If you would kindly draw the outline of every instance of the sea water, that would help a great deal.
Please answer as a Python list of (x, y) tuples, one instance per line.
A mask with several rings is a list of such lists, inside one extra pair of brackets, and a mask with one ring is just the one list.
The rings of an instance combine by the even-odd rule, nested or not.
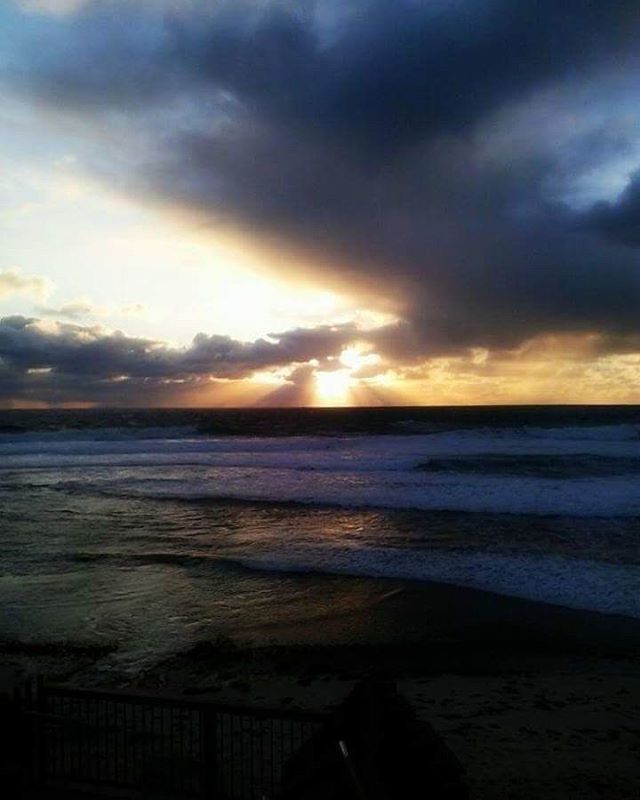
[[(640, 617), (640, 408), (404, 409), (342, 411), (4, 412), (0, 418), (0, 544), (2, 548), (0, 640), (113, 642), (138, 666), (211, 635), (289, 622), (314, 624), (314, 619), (366, 606), (378, 596), (370, 577), (446, 582), (576, 608)], [(295, 578), (303, 572), (342, 576), (341, 581), (308, 582)]]

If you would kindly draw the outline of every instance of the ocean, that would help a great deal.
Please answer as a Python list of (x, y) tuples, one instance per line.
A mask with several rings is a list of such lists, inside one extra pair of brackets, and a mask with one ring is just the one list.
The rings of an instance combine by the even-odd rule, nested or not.
[(382, 579), (442, 582), (581, 609), (640, 618), (640, 407), (592, 407), (437, 408), (265, 410), (0, 411), (0, 539), (2, 550), (0, 641), (114, 643), (118, 648), (111, 665), (135, 671), (214, 635), (266, 638), (273, 626), (320, 626), (325, 618), (356, 611), (366, 623), (367, 611), (386, 589)]

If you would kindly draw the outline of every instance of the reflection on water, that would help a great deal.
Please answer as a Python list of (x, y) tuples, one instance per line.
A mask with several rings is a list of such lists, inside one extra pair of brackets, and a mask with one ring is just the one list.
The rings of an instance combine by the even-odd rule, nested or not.
[[(16, 494), (0, 525), (5, 554), (0, 590), (3, 598), (0, 637), (30, 641), (117, 642), (120, 650), (112, 659), (115, 666), (136, 669), (199, 641), (219, 635), (267, 641), (289, 626), (338, 616), (371, 606), (384, 592), (374, 581), (333, 579), (320, 581), (248, 570), (227, 560), (238, 547), (249, 546), (267, 527), (268, 511), (238, 507), (190, 508), (185, 505), (62, 496), (58, 493), (33, 491), (29, 498)], [(359, 624), (366, 627), (367, 614), (361, 614)], [(258, 524), (250, 531), (252, 516)]]
[[(211, 504), (110, 497), (53, 490), (44, 471), (25, 471), (2, 477), (0, 534), (3, 547), (1, 637), (43, 641), (117, 642), (120, 648), (111, 662), (121, 668), (138, 668), (205, 638), (222, 635), (262, 641), (285, 637), (289, 629), (323, 639), (322, 620), (345, 618), (341, 636), (358, 641), (372, 635), (373, 616), (366, 611), (391, 587), (366, 578), (327, 578), (293, 575), (291, 569), (315, 569), (341, 573), (419, 577), (411, 569), (436, 570), (446, 579), (446, 564), (460, 564), (454, 580), (474, 584), (491, 565), (491, 580), (497, 581), (509, 563), (538, 564), (535, 582), (545, 590), (544, 570), (561, 564), (575, 576), (577, 563), (598, 563), (600, 584), (620, 581), (618, 602), (626, 602), (624, 594), (634, 577), (624, 572), (639, 561), (630, 520), (536, 518), (508, 515), (479, 515), (223, 503)], [(555, 566), (542, 559), (553, 552)]]

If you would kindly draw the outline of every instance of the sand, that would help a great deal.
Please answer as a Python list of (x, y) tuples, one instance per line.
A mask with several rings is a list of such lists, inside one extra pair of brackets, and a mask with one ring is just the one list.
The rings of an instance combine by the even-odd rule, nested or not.
[(212, 698), (221, 702), (329, 710), (341, 701), (358, 679), (366, 675), (395, 680), (420, 715), (437, 729), (465, 766), (473, 798), (483, 800), (551, 800), (571, 798), (629, 800), (640, 797), (640, 620), (578, 611), (439, 584), (405, 584), (381, 581), (378, 601), (368, 609), (365, 621), (362, 609), (310, 624), (243, 633), (238, 642), (221, 640), (200, 645), (133, 677), (104, 672), (83, 662), (75, 670), (68, 655), (57, 663), (50, 652), (45, 669), (80, 685), (92, 684)]

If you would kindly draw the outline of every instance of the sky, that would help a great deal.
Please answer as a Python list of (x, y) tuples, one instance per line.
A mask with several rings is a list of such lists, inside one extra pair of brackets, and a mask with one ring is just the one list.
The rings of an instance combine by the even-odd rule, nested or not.
[(0, 13), (0, 407), (571, 403), (640, 403), (640, 5), (634, 0), (206, 0), (4, 0)]

